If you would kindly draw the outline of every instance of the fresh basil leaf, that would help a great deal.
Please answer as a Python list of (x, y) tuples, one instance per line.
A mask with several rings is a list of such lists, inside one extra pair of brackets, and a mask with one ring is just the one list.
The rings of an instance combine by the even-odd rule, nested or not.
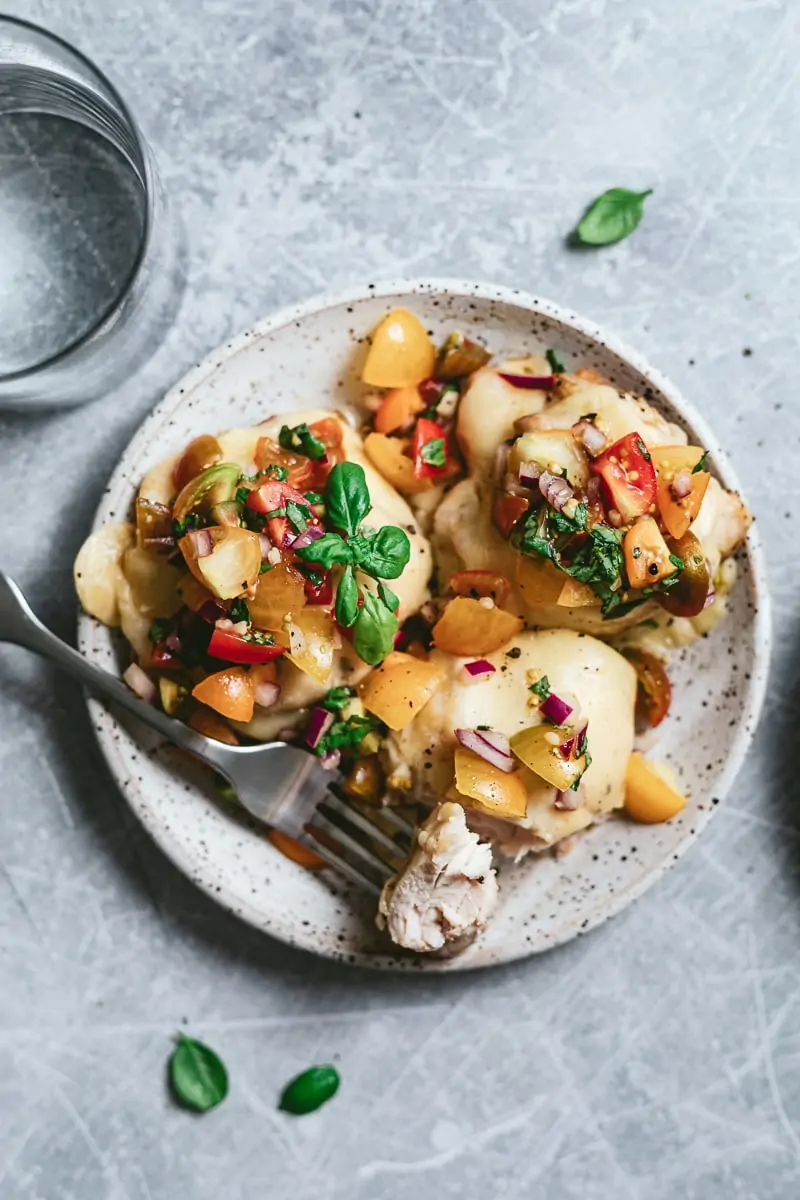
[(586, 531), (588, 513), (586, 504), (582, 502), (577, 505), (573, 518), (568, 517), (563, 513), (554, 511), (549, 515), (550, 528), (559, 533), (570, 533)]
[(330, 1065), (312, 1067), (297, 1077), (287, 1085), (281, 1096), (280, 1109), (294, 1115), (303, 1115), (316, 1110), (335, 1095), (340, 1085), (340, 1077), (335, 1067)]
[(328, 533), (307, 546), (299, 548), (295, 552), (297, 556), (308, 562), (319, 565), (327, 569), (336, 564), (346, 564), (353, 561), (353, 555), (351, 549), (339, 535), (334, 533)]
[(360, 465), (348, 462), (335, 464), (329, 475), (326, 490), (326, 503), (328, 520), (351, 537), (356, 534), (362, 522), (372, 508), (365, 473)]
[(423, 444), (420, 450), (420, 457), (426, 465), (436, 468), (444, 468), (446, 465), (446, 458), (445, 443), (443, 438), (437, 437)]
[(335, 608), (335, 619), (339, 625), (348, 628), (354, 624), (358, 610), (358, 589), (355, 578), (354, 569), (351, 564), (347, 564), (339, 582), (336, 595)]
[(670, 562), (677, 568), (678, 572), (683, 571), (685, 566), (684, 561), (679, 557), (671, 553), (669, 557)]
[(176, 1095), (182, 1103), (200, 1112), (207, 1111), (221, 1103), (228, 1094), (228, 1076), (226, 1068), (214, 1051), (202, 1043), (180, 1034), (177, 1046), (170, 1059), (169, 1068), (171, 1085)]
[(585, 245), (599, 246), (615, 243), (629, 236), (636, 228), (642, 219), (645, 199), (652, 194), (652, 188), (640, 193), (624, 188), (612, 188), (601, 195), (592, 203), (577, 226), (576, 234), (579, 241)]
[(400, 602), (396, 594), (383, 582), (379, 580), (378, 587), (378, 593), (379, 597), (389, 610), (394, 613), (398, 610)]
[(325, 457), (326, 449), (324, 442), (314, 436), (305, 422), (293, 427), (283, 425), (279, 433), (279, 443), (282, 448), (300, 454), (313, 460), (318, 461)]
[(335, 749), (342, 749), (349, 750), (358, 748), (369, 734), (381, 732), (384, 726), (369, 712), (364, 716), (350, 716), (345, 721), (337, 720), (318, 743), (314, 752), (321, 756)]
[(286, 515), (292, 527), (296, 533), (300, 534), (306, 531), (311, 514), (308, 508), (290, 499), (286, 501)]
[(377, 666), (393, 648), (395, 635), (398, 628), (397, 618), (375, 594), (365, 589), (363, 593), (363, 605), (359, 610), (353, 627), (354, 633), (354, 647), (358, 655), (371, 666)]
[(360, 543), (358, 552), (353, 547), (357, 563), (368, 574), (376, 578), (395, 579), (401, 575), (409, 561), (411, 548), (409, 539), (406, 533), (396, 526), (383, 526), (374, 536), (364, 548)]
[(529, 687), (529, 691), (539, 696), (544, 701), (550, 694), (551, 690), (548, 677), (544, 675)]
[(565, 373), (565, 368), (560, 358), (558, 352), (554, 349), (550, 348), (546, 350), (545, 356), (554, 374), (561, 374)]
[(706, 461), (708, 457), (709, 451), (705, 450), (696, 465), (692, 468), (692, 473), (697, 473), (706, 470)]

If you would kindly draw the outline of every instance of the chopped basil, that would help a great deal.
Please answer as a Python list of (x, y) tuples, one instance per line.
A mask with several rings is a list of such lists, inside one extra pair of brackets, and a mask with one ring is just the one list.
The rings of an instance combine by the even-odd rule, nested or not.
[(264, 514), (266, 520), (279, 517), (283, 517), (287, 515), (287, 510), (286, 506), (281, 506)]
[(670, 554), (669, 557), (670, 562), (676, 567), (678, 571), (683, 571), (685, 566), (684, 561), (679, 557), (673, 554)]
[(249, 624), (250, 620), (250, 615), (248, 606), (243, 598), (237, 597), (231, 601), (229, 612), (230, 618), (234, 623), (244, 621)]
[(550, 348), (545, 351), (545, 356), (554, 374), (561, 374), (565, 373), (565, 368), (557, 352), (554, 348)]
[(266, 562), (262, 562), (259, 569), (259, 574), (263, 574), (272, 569), (273, 569), (273, 564)]
[(321, 706), (333, 712), (341, 711), (348, 704), (355, 694), (354, 688), (345, 685), (341, 685), (330, 689), (325, 698), (321, 703)]
[(321, 756), (335, 749), (346, 750), (353, 750), (359, 747), (368, 734), (381, 731), (383, 727), (375, 717), (368, 713), (364, 716), (352, 716), (344, 720), (336, 720), (327, 733), (320, 740), (315, 748), (315, 753)]
[(250, 489), (241, 487), (236, 490), (234, 499), (237, 503), (244, 504), (247, 502), (250, 494)]
[(305, 422), (293, 427), (283, 426), (279, 433), (279, 444), (283, 449), (297, 453), (316, 461), (323, 459), (326, 453), (326, 446), (321, 440), (315, 437)]
[(308, 527), (308, 523), (312, 517), (310, 510), (290, 499), (286, 501), (285, 509), (286, 515), (294, 531), (298, 534), (304, 533)]
[(316, 492), (311, 491), (304, 493), (306, 501), (312, 505), (320, 505), (324, 503), (324, 496)]
[(152, 621), (148, 632), (149, 640), (155, 645), (164, 640), (170, 630), (169, 622), (159, 619)]
[(642, 553), (641, 547), (637, 546), (633, 548), (632, 554), (634, 559), (638, 559)]
[(446, 465), (446, 458), (445, 443), (443, 438), (437, 437), (423, 444), (420, 450), (420, 457), (426, 465), (436, 468), (444, 468)]
[(651, 456), (642, 440), (637, 436), (635, 439), (635, 443), (639, 451), (646, 462), (651, 462)]
[(537, 695), (542, 700), (546, 700), (550, 694), (551, 690), (548, 677), (544, 675), (529, 687), (529, 691)]
[(706, 469), (706, 462), (709, 452), (705, 450), (696, 465), (692, 468), (692, 473), (698, 473)]

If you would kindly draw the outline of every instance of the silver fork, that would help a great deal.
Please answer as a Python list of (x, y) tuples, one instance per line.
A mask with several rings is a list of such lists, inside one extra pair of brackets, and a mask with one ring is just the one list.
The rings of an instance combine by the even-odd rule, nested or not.
[(34, 614), (17, 584), (0, 571), (0, 642), (9, 642), (38, 653), (83, 684), (89, 691), (110, 700), (219, 773), (234, 789), (242, 806), (256, 819), (300, 841), (351, 882), (378, 892), (387, 878), (396, 871), (410, 851), (414, 826), (396, 809), (370, 807), (347, 795), (310, 752), (282, 741), (246, 746), (232, 746), (207, 738), (137, 697), (122, 680), (95, 666), (48, 630)]

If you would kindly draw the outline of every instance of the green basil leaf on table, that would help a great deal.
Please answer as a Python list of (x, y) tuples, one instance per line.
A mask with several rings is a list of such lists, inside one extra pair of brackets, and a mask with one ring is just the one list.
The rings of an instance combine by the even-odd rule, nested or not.
[(226, 1068), (215, 1052), (202, 1043), (180, 1033), (177, 1047), (170, 1058), (169, 1069), (171, 1085), (176, 1095), (183, 1104), (201, 1112), (207, 1111), (221, 1103), (228, 1095), (228, 1076)]
[(360, 465), (348, 462), (335, 464), (328, 478), (326, 490), (327, 519), (335, 526), (351, 536), (356, 534), (363, 520), (372, 508), (364, 470)]
[(368, 574), (376, 578), (395, 579), (401, 575), (409, 561), (411, 548), (409, 539), (406, 533), (396, 526), (383, 526), (375, 535), (365, 549), (361, 549), (357, 557), (358, 564)]
[(332, 533), (327, 533), (312, 543), (295, 551), (297, 556), (308, 562), (330, 569), (334, 564), (347, 564), (353, 561), (353, 555), (350, 548), (339, 535)]
[(372, 666), (378, 666), (392, 649), (398, 628), (397, 618), (375, 594), (364, 588), (362, 606), (359, 610), (353, 627), (354, 633), (353, 643), (357, 654), (367, 663)]
[(339, 582), (336, 595), (335, 606), (335, 619), (340, 626), (349, 627), (353, 625), (358, 612), (358, 588), (355, 578), (354, 569), (351, 564), (347, 564)]
[(312, 1067), (298, 1076), (286, 1086), (282, 1094), (280, 1104), (281, 1110), (296, 1115), (304, 1115), (316, 1110), (335, 1095), (340, 1085), (340, 1079), (337, 1069), (331, 1065)]
[(643, 216), (645, 199), (652, 194), (652, 188), (640, 193), (623, 188), (612, 188), (601, 195), (592, 203), (577, 226), (576, 234), (579, 241), (585, 245), (601, 246), (618, 242), (631, 234), (639, 224)]

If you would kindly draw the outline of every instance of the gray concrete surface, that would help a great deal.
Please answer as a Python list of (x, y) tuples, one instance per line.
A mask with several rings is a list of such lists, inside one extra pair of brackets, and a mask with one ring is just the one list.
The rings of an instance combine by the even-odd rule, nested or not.
[[(184, 882), (133, 823), (94, 745), (79, 692), (15, 650), (0, 650), (0, 1192), (1, 1200), (193, 1200), (538, 1197), (567, 1200), (788, 1200), (800, 1190), (800, 825), (796, 720), (800, 655), (797, 471), (800, 424), (794, 369), (800, 296), (800, 7), (784, 0), (441, 0), (146, 0), (122, 6), (92, 0), (11, 0), (11, 12), (47, 24), (86, 50), (123, 86), (150, 137), (189, 232), (190, 286), (175, 326), (144, 372), (95, 406), (40, 420), (0, 417), (1, 563), (18, 577), (53, 628), (72, 638), (75, 615), (69, 568), (110, 470), (143, 415), (172, 381), (215, 344), (279, 304), (367, 276), (442, 273), (519, 285), (598, 317), (672, 376), (726, 437), (768, 542), (778, 644), (769, 706), (745, 770), (705, 836), (666, 880), (606, 928), (549, 956), (471, 978), (397, 979), (338, 969), (285, 949), (237, 924)], [(179, 1027), (211, 1042), (229, 1063), (233, 1088), (225, 1107), (199, 1120), (175, 1109), (165, 1090), (165, 1062)], [(641, 231), (618, 247), (576, 256), (562, 241), (587, 201), (609, 185), (655, 188)], [(276, 1096), (286, 1079), (314, 1061), (339, 1061), (343, 1088), (326, 1110), (300, 1121), (276, 1112)]]

